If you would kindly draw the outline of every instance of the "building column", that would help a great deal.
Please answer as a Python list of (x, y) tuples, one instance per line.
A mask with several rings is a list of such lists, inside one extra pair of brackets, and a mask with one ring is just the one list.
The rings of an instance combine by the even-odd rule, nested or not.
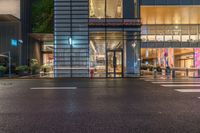
[[(138, 40), (131, 39), (130, 41), (129, 38), (126, 42), (126, 77), (135, 77), (140, 76), (140, 60), (141, 62), (140, 55), (140, 41)], [(131, 32), (127, 32), (127, 36), (131, 36), (131, 33), (133, 36), (133, 33)]]

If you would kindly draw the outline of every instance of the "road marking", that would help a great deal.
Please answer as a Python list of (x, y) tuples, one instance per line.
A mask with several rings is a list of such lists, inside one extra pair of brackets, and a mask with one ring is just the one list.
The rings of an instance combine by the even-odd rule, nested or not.
[(174, 85), (162, 85), (160, 86), (167, 87), (200, 87), (200, 84), (196, 85), (198, 84), (193, 85), (195, 84), (178, 84)]
[[(186, 93), (187, 93), (200, 92), (200, 89), (175, 89), (175, 91)], [(200, 97), (199, 96), (199, 98), (200, 98)]]
[[(181, 81), (183, 82), (184, 80), (178, 79), (162, 79), (158, 80), (160, 79), (150, 80), (151, 79), (147, 80), (143, 80), (145, 81), (156, 82), (167, 82), (178, 81), (176, 82)], [(187, 82), (189, 80), (185, 80)]]
[(76, 87), (36, 87), (34, 88), (29, 88), (32, 90), (55, 90), (53, 89), (58, 90), (74, 90), (78, 88)]
[(200, 82), (183, 82), (185, 81), (179, 82), (175, 82), (171, 81), (169, 82), (165, 81), (167, 82), (151, 82), (154, 84), (175, 84), (173, 83), (182, 84), (182, 83), (189, 84), (189, 83), (196, 84), (200, 84)]

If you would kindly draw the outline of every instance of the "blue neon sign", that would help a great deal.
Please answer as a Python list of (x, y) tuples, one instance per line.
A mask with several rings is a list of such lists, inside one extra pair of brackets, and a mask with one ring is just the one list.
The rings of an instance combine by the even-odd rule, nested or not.
[(11, 45), (15, 47), (18, 45), (18, 41), (15, 39), (11, 39)]

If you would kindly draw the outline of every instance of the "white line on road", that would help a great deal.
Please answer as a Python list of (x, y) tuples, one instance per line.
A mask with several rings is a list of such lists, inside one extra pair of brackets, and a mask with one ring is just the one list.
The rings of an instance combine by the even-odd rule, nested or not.
[(53, 89), (58, 90), (74, 90), (78, 88), (76, 87), (36, 87), (34, 88), (29, 88), (32, 90), (55, 90)]
[(200, 87), (200, 84), (177, 84), (173, 85), (162, 85), (160, 86), (167, 87)]
[[(170, 79), (162, 79), (160, 80), (157, 79), (153, 80), (143, 80), (145, 81), (149, 82), (147, 81), (152, 82), (166, 82), (164, 81), (168, 82), (173, 81), (178, 81), (176, 82), (180, 81), (184, 81), (185, 80), (178, 79), (174, 80)], [(187, 79), (186, 81), (188, 81)]]
[(167, 82), (151, 82), (154, 84), (174, 84), (175, 83), (180, 84), (178, 83), (183, 84), (181, 83), (190, 84), (188, 83), (196, 84), (200, 84), (199, 80), (198, 82), (183, 82), (185, 81), (181, 82), (171, 82), (173, 81), (169, 82), (165, 81)]
[[(200, 92), (200, 89), (175, 89), (175, 91), (186, 93), (187, 93)], [(199, 98), (200, 98), (200, 97), (199, 96)]]

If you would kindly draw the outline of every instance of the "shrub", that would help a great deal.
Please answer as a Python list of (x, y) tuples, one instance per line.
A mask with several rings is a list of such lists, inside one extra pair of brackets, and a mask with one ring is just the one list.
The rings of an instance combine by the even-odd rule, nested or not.
[(51, 71), (51, 66), (49, 65), (44, 65), (41, 67), (42, 71), (47, 72)]
[(16, 71), (19, 73), (29, 72), (27, 71), (29, 71), (29, 67), (25, 65), (24, 66), (20, 66), (16, 67)]
[(0, 66), (0, 73), (5, 73), (7, 69), (6, 67), (2, 66)]
[(31, 62), (31, 67), (30, 65), (32, 75), (33, 74), (35, 74), (39, 73), (40, 67), (40, 66), (37, 59), (32, 59)]

